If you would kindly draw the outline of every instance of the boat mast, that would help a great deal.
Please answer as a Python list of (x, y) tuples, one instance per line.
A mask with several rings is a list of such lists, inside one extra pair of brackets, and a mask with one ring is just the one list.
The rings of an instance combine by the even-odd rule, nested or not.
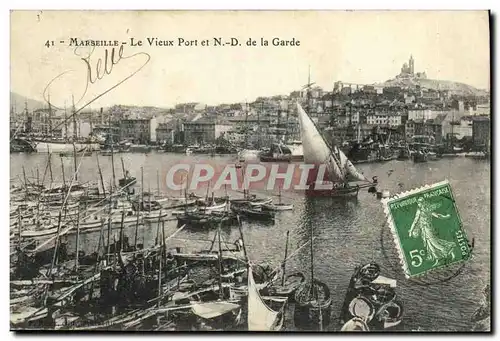
[(219, 283), (219, 298), (223, 300), (223, 296), (222, 277), (222, 269), (223, 271), (222, 262), (222, 255), (221, 236), (221, 230), (222, 220), (218, 225), (217, 233), (218, 235), (218, 242), (219, 246), (218, 255), (219, 275), (219, 279), (218, 277)]
[(102, 172), (99, 161), (98, 153), (96, 153), (96, 157), (98, 169), (99, 174), (101, 183), (103, 190), (104, 198), (106, 195), (105, 184), (104, 184)]
[(309, 64), (308, 69), (308, 82), (306, 86), (306, 111), (309, 115), (310, 111), (310, 89), (312, 84), (311, 83), (311, 68)]
[(111, 127), (111, 115), (109, 115), (109, 127), (111, 142), (111, 154), (112, 172), (112, 182), (113, 180), (112, 186), (114, 187), (116, 184), (116, 178), (114, 166), (114, 149), (113, 145), (114, 145), (113, 133)]
[(48, 160), (49, 170), (51, 182), (49, 187), (51, 188), (53, 183), (53, 178), (52, 167), (51, 160), (52, 152), (51, 154), (49, 149), (49, 153)]
[(159, 176), (159, 172), (158, 168), (156, 173), (157, 177), (157, 195), (160, 196), (160, 185)]
[(75, 181), (79, 180), (78, 179), (77, 164), (77, 155), (75, 142), (73, 142), (73, 156), (74, 160), (75, 174)]
[(314, 258), (313, 239), (313, 226), (310, 222), (310, 241), (311, 269), (311, 283), (309, 297), (313, 299), (314, 300), (315, 293), (314, 286)]
[(79, 263), (79, 257), (80, 237), (80, 209), (78, 206), (77, 216), (77, 220), (76, 225), (77, 223), (76, 230), (76, 247), (75, 266), (75, 271), (78, 271)]
[(110, 190), (108, 214), (108, 220), (107, 239), (107, 252), (106, 256), (107, 261), (107, 265), (109, 265), (110, 257), (110, 237), (111, 233), (112, 213), (112, 202), (113, 188), (110, 180)]
[(452, 153), (454, 149), (453, 150), (454, 142), (453, 144), (454, 134), (454, 111), (452, 111), (452, 115), (451, 130), (451, 140), (450, 138)]
[(76, 141), (78, 137), (77, 133), (77, 129), (76, 112), (74, 100), (74, 95), (72, 95), (72, 109), (73, 115), (72, 113), (73, 119), (73, 137), (74, 141)]
[(143, 167), (141, 167), (141, 206), (143, 207), (139, 207), (141, 211), (144, 207), (144, 188)]
[(61, 168), (62, 172), (63, 182), (64, 187), (66, 187), (65, 174), (64, 167), (63, 158), (62, 156), (60, 157), (61, 163)]
[(49, 118), (48, 116), (49, 122), (49, 135), (51, 136), (53, 135), (52, 120), (52, 108), (50, 100), (50, 91), (48, 94), (48, 98), (49, 114)]
[(289, 120), (289, 110), (288, 105), (287, 103), (286, 114), (286, 118), (285, 135), (285, 141), (289, 142), (288, 141), (288, 136)]
[[(261, 143), (261, 138), (260, 117), (260, 112), (258, 109), (257, 111), (257, 115), (258, 125), (257, 130), (258, 128), (258, 134), (257, 149), (260, 149)], [(261, 106), (261, 110), (263, 112), (264, 107), (264, 103), (262, 100)]]
[(246, 102), (245, 105), (245, 148), (247, 148), (248, 142), (248, 102)]
[(289, 233), (289, 230), (288, 229), (286, 236), (285, 254), (284, 259), (282, 265), (282, 280), (281, 284), (283, 287), (285, 280), (286, 262), (288, 254)]
[(279, 143), (280, 141), (280, 124), (281, 108), (281, 103), (280, 101), (279, 110), (278, 108), (277, 123), (277, 139)]
[(64, 104), (64, 119), (65, 135), (65, 139), (67, 142), (68, 138), (68, 125), (67, 118), (66, 101)]

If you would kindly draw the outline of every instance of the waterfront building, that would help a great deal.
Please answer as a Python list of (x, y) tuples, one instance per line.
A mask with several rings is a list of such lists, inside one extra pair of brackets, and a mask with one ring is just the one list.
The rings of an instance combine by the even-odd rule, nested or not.
[(128, 119), (123, 119), (119, 121), (120, 135), (121, 140), (129, 140), (133, 143), (140, 144), (149, 144), (156, 141), (156, 134), (157, 122), (156, 118), (147, 119), (145, 118), (130, 118)]
[(489, 146), (491, 137), (490, 135), (491, 131), (490, 118), (486, 116), (479, 116), (472, 118), (472, 136), (473, 142), (475, 146)]
[(411, 120), (409, 119), (405, 124), (405, 135), (408, 140), (415, 135), (420, 135), (433, 136), (437, 144), (442, 143), (443, 141), (443, 122), (446, 118), (447, 114), (441, 114), (434, 118), (425, 120), (423, 119)]
[(214, 118), (203, 117), (189, 122), (183, 122), (184, 140), (185, 144), (189, 145), (196, 144), (207, 144), (214, 143), (216, 138), (215, 133), (215, 128), (216, 122)]

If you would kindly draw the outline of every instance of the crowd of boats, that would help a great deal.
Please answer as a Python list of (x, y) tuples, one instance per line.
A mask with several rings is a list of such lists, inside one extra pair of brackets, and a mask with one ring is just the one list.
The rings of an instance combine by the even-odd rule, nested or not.
[[(99, 162), (96, 154), (99, 180), (96, 184), (78, 182), (78, 175), (84, 150), (78, 166), (75, 152), (75, 173), (66, 181), (63, 167), (63, 183), (56, 185), (52, 179), (51, 153), (42, 176), (27, 178), (24, 168), (20, 184), (11, 188), (10, 236), (11, 240), (11, 325), (12, 329), (126, 330), (280, 330), (284, 327), (285, 315), (292, 311), (294, 328), (304, 330), (376, 330), (390, 328), (401, 323), (404, 309), (395, 292), (395, 281), (381, 276), (378, 264), (366, 264), (356, 269), (347, 288), (345, 301), (338, 315), (332, 311), (332, 293), (329, 286), (314, 276), (314, 254), (312, 226), (309, 241), (290, 253), (287, 232), (284, 259), (273, 268), (253, 261), (249, 256), (241, 221), (273, 222), (277, 214), (284, 214), (293, 209), (293, 205), (282, 201), (281, 191), (276, 202), (270, 197), (259, 197), (244, 190), (242, 197), (216, 196), (208, 190), (204, 197), (185, 191), (177, 197), (168, 197), (145, 190), (141, 171), (141, 189), (136, 194), (137, 179), (126, 171), (122, 160), (123, 177), (116, 182), (114, 170), (109, 187), (105, 185)], [(326, 192), (330, 196), (347, 196), (369, 186), (372, 192), (377, 182), (368, 181), (353, 165), (339, 148), (330, 145), (319, 135), (313, 122), (299, 105), (302, 138), (306, 151), (305, 162), (326, 161), (330, 181), (341, 184)], [(214, 233), (209, 249), (189, 251), (169, 246), (169, 241), (183, 229), (203, 229)], [(308, 245), (310, 254), (309, 269), (287, 273), (286, 262)], [(138, 238), (139, 228), (157, 229), (153, 247)], [(83, 233), (95, 233), (99, 243), (93, 252), (83, 245)], [(223, 237), (220, 229), (233, 226), (239, 230), (239, 238), (233, 243)], [(165, 222), (176, 219), (178, 227), (172, 235), (166, 235)], [(70, 250), (69, 235), (76, 240), (74, 251)], [(361, 185), (349, 185), (350, 181), (365, 182)], [(125, 229), (134, 233), (127, 236)]]
[[(313, 275), (313, 238), (289, 254), (287, 233), (284, 260), (274, 268), (253, 262), (249, 257), (241, 223), (242, 219), (268, 220), (278, 212), (294, 209), (292, 205), (280, 201), (273, 204), (271, 198), (261, 198), (245, 193), (243, 198), (233, 199), (208, 196), (204, 198), (186, 193), (183, 197), (169, 198), (146, 192), (136, 193), (131, 189), (137, 182), (128, 173), (106, 192), (89, 184), (78, 183), (75, 176), (63, 186), (44, 186), (47, 170), (39, 184), (31, 179), (11, 189), (11, 302), (11, 328), (17, 329), (104, 330), (279, 330), (283, 328), (285, 315), (292, 308), (295, 328), (307, 330), (326, 330), (331, 327), (332, 301), (330, 289)], [(394, 282), (379, 275), (379, 268), (372, 264), (356, 270), (348, 289), (341, 328), (345, 330), (366, 330), (389, 327), (402, 321), (402, 305), (395, 299)], [(185, 228), (209, 228), (215, 232), (209, 249), (191, 252), (169, 247), (168, 241)], [(286, 262), (303, 248), (310, 243), (311, 260), (309, 281), (303, 272), (286, 273)], [(154, 246), (147, 247), (138, 240), (138, 227), (157, 228)], [(98, 233), (98, 245), (94, 252), (85, 254), (81, 239), (84, 233)], [(224, 239), (220, 229), (231, 220), (241, 235), (234, 243)], [(178, 229), (168, 237), (165, 232), (165, 221), (174, 215), (179, 223)], [(127, 224), (135, 226), (134, 238), (127, 236), (124, 231)], [(76, 242), (75, 250), (69, 250), (68, 235), (74, 235)], [(391, 293), (381, 299), (378, 295), (380, 290)]]

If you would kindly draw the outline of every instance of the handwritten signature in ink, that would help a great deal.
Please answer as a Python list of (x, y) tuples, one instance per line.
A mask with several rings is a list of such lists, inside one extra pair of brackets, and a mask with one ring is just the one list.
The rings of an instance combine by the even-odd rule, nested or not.
[[(107, 75), (111, 74), (114, 66), (118, 64), (123, 60), (129, 60), (142, 58), (143, 62), (138, 68), (134, 69), (117, 83), (108, 88), (103, 92), (99, 94), (74, 111), (73, 115), (80, 111), (119, 86), (142, 70), (149, 62), (151, 58), (149, 54), (144, 52), (138, 52), (128, 56), (124, 56), (124, 48), (122, 44), (117, 50), (114, 46), (111, 50), (107, 49), (104, 50), (104, 56), (95, 60), (92, 58), (95, 51), (95, 46), (87, 53), (81, 53), (80, 48), (75, 48), (74, 54), (80, 58), (86, 74), (84, 88), (77, 102), (80, 102), (85, 96), (92, 85), (97, 83)], [(64, 77), (74, 70), (67, 70), (52, 79), (45, 88), (43, 94), (44, 100), (49, 103), (48, 95), (51, 85), (56, 81)]]

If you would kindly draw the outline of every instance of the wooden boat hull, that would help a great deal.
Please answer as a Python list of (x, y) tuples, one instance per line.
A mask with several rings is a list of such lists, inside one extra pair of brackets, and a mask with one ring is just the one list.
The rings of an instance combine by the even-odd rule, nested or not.
[(292, 156), (290, 155), (277, 156), (273, 156), (263, 155), (261, 153), (260, 157), (260, 161), (263, 162), (291, 162), (292, 158)]
[(148, 212), (144, 213), (143, 218), (146, 221), (154, 221), (168, 216), (168, 212), (164, 211), (159, 211), (157, 212)]
[[(280, 285), (274, 285), (269, 288), (269, 293), (273, 295), (273, 296), (277, 296), (288, 297), (290, 301), (293, 301), (296, 291), (302, 289), (306, 283), (306, 279), (304, 273), (299, 272), (288, 275), (286, 278), (284, 285), (278, 284)], [(297, 281), (293, 282), (295, 278)]]
[(293, 205), (291, 204), (287, 205), (287, 204), (265, 204), (261, 206), (261, 209), (264, 211), (282, 211), (293, 210)]
[(221, 223), (224, 225), (230, 225), (235, 221), (235, 217), (231, 216), (226, 216), (220, 217), (207, 214), (199, 215), (191, 215), (183, 215), (177, 216), (178, 223), (178, 227), (185, 225), (195, 228), (212, 228), (217, 226)]
[(21, 237), (25, 238), (42, 237), (49, 236), (57, 234), (58, 227), (51, 227), (46, 229), (40, 230), (32, 230), (22, 231), (21, 233)]
[(344, 198), (357, 198), (360, 187), (356, 186), (345, 188), (335, 188), (327, 190), (317, 189), (314, 188), (306, 190), (306, 195), (313, 197), (321, 197)]
[(235, 213), (241, 215), (243, 219), (244, 218), (253, 220), (266, 221), (274, 221), (275, 216), (274, 212), (268, 211), (258, 211), (253, 209), (241, 208), (232, 208)]
[(319, 301), (312, 301), (306, 298), (308, 294), (309, 288), (307, 285), (296, 291), (295, 296), (295, 302), (294, 319), (295, 327), (302, 330), (325, 330), (331, 321), (331, 308), (332, 302), (329, 289), (327, 285), (317, 280), (314, 280), (315, 287), (324, 291), (324, 297)]
[(36, 145), (36, 151), (40, 153), (46, 153), (51, 152), (55, 153), (68, 152), (73, 152), (76, 147), (76, 151), (85, 149), (88, 151), (100, 150), (100, 145), (97, 143), (77, 143), (74, 145), (71, 143), (63, 143), (40, 141), (33, 141)]

